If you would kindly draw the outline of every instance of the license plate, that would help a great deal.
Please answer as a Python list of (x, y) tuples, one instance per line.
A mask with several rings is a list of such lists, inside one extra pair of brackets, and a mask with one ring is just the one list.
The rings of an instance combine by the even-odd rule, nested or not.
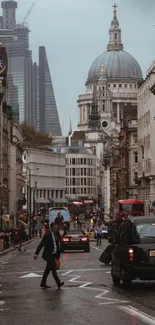
[(149, 254), (149, 256), (154, 257), (155, 257), (155, 249), (154, 251), (150, 251)]
[(71, 241), (73, 241), (78, 242), (79, 240), (75, 238), (76, 239), (71, 239)]

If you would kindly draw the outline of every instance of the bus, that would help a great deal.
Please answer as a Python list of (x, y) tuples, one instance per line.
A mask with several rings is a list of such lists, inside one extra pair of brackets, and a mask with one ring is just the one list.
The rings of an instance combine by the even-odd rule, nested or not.
[(129, 199), (125, 200), (119, 200), (119, 201), (115, 203), (113, 210), (114, 214), (114, 218), (118, 219), (122, 219), (122, 217), (126, 217), (130, 215), (135, 216), (145, 215), (144, 214), (144, 203), (142, 201), (134, 199)]
[(50, 223), (54, 222), (56, 217), (59, 211), (63, 217), (64, 223), (63, 222), (65, 229), (69, 229), (70, 227), (70, 213), (68, 209), (69, 208), (63, 207), (51, 207), (53, 208), (49, 208), (49, 223)]
[(71, 217), (72, 222), (73, 221), (77, 221), (78, 220), (82, 222), (85, 220), (85, 207), (84, 203), (76, 201), (74, 201), (70, 203), (69, 202), (68, 207)]
[(92, 218), (93, 216), (93, 200), (84, 200), (85, 212), (86, 218)]

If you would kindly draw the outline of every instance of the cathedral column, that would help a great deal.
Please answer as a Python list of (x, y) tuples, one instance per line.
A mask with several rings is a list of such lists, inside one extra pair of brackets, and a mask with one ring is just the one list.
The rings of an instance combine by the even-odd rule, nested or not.
[(118, 101), (117, 106), (117, 123), (120, 123), (120, 103)]

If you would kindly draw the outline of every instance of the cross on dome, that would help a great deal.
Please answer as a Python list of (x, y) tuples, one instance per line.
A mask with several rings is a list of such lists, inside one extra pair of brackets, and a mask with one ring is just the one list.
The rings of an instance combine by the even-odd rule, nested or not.
[(117, 7), (116, 3), (114, 3), (113, 8), (114, 8), (113, 13), (113, 18), (116, 19), (117, 19), (117, 11), (118, 5)]

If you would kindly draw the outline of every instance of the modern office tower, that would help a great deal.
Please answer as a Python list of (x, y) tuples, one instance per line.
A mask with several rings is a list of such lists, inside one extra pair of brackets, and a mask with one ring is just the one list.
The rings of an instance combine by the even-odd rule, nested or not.
[(53, 135), (60, 136), (62, 135), (59, 119), (53, 87), (50, 73), (46, 51), (44, 46), (40, 46), (39, 49), (39, 130), (42, 132), (52, 133)]

